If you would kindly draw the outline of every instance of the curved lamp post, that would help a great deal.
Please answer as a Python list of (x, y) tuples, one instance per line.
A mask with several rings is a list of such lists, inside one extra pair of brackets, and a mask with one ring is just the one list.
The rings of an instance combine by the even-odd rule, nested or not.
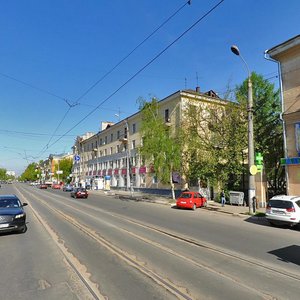
[(256, 169), (254, 165), (254, 147), (253, 124), (253, 95), (252, 88), (251, 73), (248, 66), (246, 62), (240, 53), (239, 48), (235, 45), (231, 46), (231, 50), (233, 53), (241, 58), (247, 70), (248, 76), (248, 103), (247, 107), (248, 115), (248, 155), (249, 177), (248, 199), (249, 207), (249, 213), (253, 215), (253, 202), (256, 196), (255, 189), (255, 177)]

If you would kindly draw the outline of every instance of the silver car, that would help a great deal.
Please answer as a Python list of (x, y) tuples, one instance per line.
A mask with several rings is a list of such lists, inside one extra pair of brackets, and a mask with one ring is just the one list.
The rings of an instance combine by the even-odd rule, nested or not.
[(266, 210), (266, 217), (271, 225), (277, 225), (284, 224), (292, 226), (299, 224), (300, 220), (300, 196), (295, 196), (279, 195), (271, 198), (268, 202)]

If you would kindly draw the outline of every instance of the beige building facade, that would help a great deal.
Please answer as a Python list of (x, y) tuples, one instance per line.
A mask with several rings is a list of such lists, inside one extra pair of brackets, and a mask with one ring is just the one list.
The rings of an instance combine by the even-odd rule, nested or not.
[(266, 51), (266, 57), (277, 62), (279, 67), (282, 101), (282, 118), (284, 130), (284, 139), (285, 157), (281, 161), (282, 165), (285, 165), (287, 185), (287, 195), (298, 195), (300, 190), (300, 35), (295, 37)]
[[(95, 134), (89, 133), (82, 136), (78, 136), (73, 147), (74, 164), (72, 174), (73, 178), (73, 182), (77, 185), (85, 186), (89, 185), (93, 188), (101, 189), (120, 188), (143, 188), (154, 189), (169, 188), (162, 185), (157, 180), (152, 170), (151, 166), (147, 165), (141, 158), (138, 151), (139, 146), (141, 145), (142, 139), (140, 132), (141, 124), (141, 113), (139, 112), (115, 124), (108, 122), (102, 122), (99, 132)], [(177, 91), (159, 102), (159, 111), (166, 124), (174, 128), (181, 126), (184, 119), (183, 115), (188, 103), (195, 103), (199, 102), (209, 104), (226, 105), (227, 101), (221, 99), (212, 91), (205, 93), (201, 93), (198, 88), (196, 91), (190, 90)], [(175, 189), (182, 189), (183, 181), (175, 185)]]

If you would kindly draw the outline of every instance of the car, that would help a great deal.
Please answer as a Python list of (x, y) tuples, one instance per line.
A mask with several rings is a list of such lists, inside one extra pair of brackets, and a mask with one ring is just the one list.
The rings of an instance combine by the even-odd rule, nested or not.
[(61, 185), (59, 184), (52, 184), (52, 189), (61, 189)]
[(47, 189), (47, 185), (45, 184), (40, 184), (39, 187), (39, 189)]
[(22, 233), (26, 232), (27, 228), (26, 223), (26, 214), (23, 207), (27, 205), (27, 203), (22, 203), (16, 195), (0, 195), (0, 233), (5, 232), (17, 232)]
[(86, 189), (82, 188), (75, 188), (75, 190), (74, 188), (70, 194), (71, 197), (78, 198), (88, 198), (88, 193)]
[(63, 191), (67, 192), (71, 192), (73, 190), (73, 186), (68, 184), (68, 185), (63, 186)]
[(176, 202), (177, 209), (178, 208), (186, 208), (196, 210), (196, 208), (201, 207), (207, 206), (207, 199), (202, 195), (198, 192), (189, 191), (185, 191), (181, 193)]
[(300, 223), (300, 196), (277, 195), (273, 197), (268, 201), (266, 209), (266, 215), (265, 213), (266, 218), (271, 225), (285, 225), (294, 226)]

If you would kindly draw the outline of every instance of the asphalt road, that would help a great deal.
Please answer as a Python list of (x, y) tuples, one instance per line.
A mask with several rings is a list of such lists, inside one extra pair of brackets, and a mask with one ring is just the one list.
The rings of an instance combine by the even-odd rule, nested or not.
[(0, 275), (0, 299), (144, 299), (298, 299), (300, 278), (299, 229), (273, 228), (262, 220), (236, 217), (200, 209), (193, 211), (173, 209), (165, 205), (117, 199), (113, 197), (91, 193), (88, 199), (71, 199), (69, 194), (60, 190), (40, 190), (25, 184), (2, 185), (1, 193), (16, 193), (23, 202), (28, 202), (27, 210), (28, 230), (25, 234), (0, 235), (1, 270)]

